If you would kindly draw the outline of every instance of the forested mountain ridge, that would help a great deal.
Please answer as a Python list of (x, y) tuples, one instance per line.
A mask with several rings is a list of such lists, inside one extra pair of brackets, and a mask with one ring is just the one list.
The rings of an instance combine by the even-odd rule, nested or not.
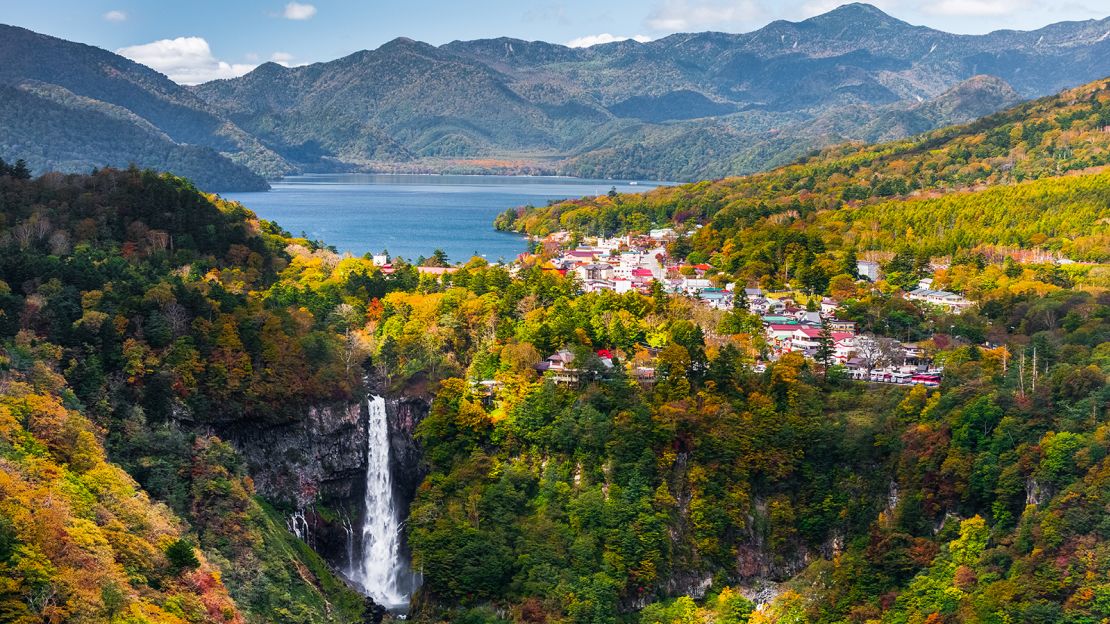
[[(645, 231), (656, 223), (707, 224), (692, 240), (700, 258), (717, 257), (716, 266), (737, 267), (727, 249), (740, 250), (727, 239), (783, 226), (799, 228), (806, 223), (832, 225), (861, 212), (898, 214), (925, 220), (935, 216), (940, 205), (980, 199), (960, 192), (1056, 177), (1071, 172), (1097, 172), (1110, 162), (1110, 82), (1098, 81), (1057, 95), (1022, 104), (963, 126), (945, 128), (898, 141), (868, 146), (849, 144), (819, 151), (795, 163), (765, 173), (654, 190), (646, 194), (573, 200), (544, 207), (508, 210), (498, 220), (498, 227), (541, 235), (562, 229), (605, 234), (628, 231)], [(1005, 241), (987, 236), (985, 222), (975, 229), (980, 242), (1059, 250), (1085, 239), (1083, 249), (1074, 249), (1078, 259), (1105, 260), (1104, 207), (1098, 202), (1073, 206), (1063, 200), (1049, 203), (1060, 215), (1071, 214), (1059, 227), (1040, 232), (1029, 231), (1019, 241), (1010, 230)], [(1007, 191), (1017, 197), (1044, 189), (1086, 185), (1097, 194), (1102, 176), (1088, 182), (1064, 179), (991, 192), (1001, 198)], [(916, 229), (916, 246), (944, 237), (943, 226)], [(885, 223), (892, 233), (901, 232), (906, 223)], [(1004, 214), (1011, 209), (1002, 201), (990, 209)], [(843, 245), (862, 244), (862, 240), (850, 235)], [(940, 242), (935, 253), (948, 253)], [(1034, 220), (1021, 223), (1035, 229)]]
[[(290, 157), (329, 157), (366, 166), (385, 165), (390, 151), (379, 152), (380, 138), (361, 154), (334, 130), (348, 125), (393, 139), (415, 160), (408, 167), (461, 166), (467, 159), (538, 164), (548, 171), (604, 177), (646, 177), (687, 180), (750, 172), (794, 158), (805, 150), (848, 139), (892, 138), (970, 119), (1014, 103), (1016, 97), (975, 80), (965, 90), (983, 89), (977, 105), (951, 98), (924, 114), (905, 113), (982, 73), (1011, 84), (1019, 98), (1043, 96), (1103, 76), (1110, 61), (1107, 20), (1059, 24), (1032, 32), (1003, 31), (979, 36), (953, 35), (901, 22), (868, 5), (852, 4), (799, 23), (776, 22), (749, 34), (705, 33), (678, 34), (647, 43), (627, 41), (581, 49), (508, 38), (449, 43), (438, 48), (402, 39), (334, 61), (294, 69), (268, 64), (243, 77), (200, 85), (195, 91), (245, 128), (268, 131), (266, 140)], [(439, 68), (472, 78), (444, 83)], [(448, 103), (430, 115), (423, 112), (429, 101)], [(495, 115), (482, 110), (496, 103)]]
[[(1066, 89), (1067, 79), (1059, 75), (1044, 85), (1022, 75), (1032, 66), (1035, 73), (1043, 70), (1034, 59), (1062, 71), (1066, 59), (1076, 59), (1083, 71), (1098, 71), (1103, 63), (1100, 37), (1105, 33), (1105, 21), (1064, 23), (1029, 32), (1001, 31), (984, 35), (954, 35), (905, 23), (867, 4), (849, 4), (801, 22), (778, 21), (750, 33), (735, 34), (722, 32), (682, 33), (645, 43), (626, 41), (572, 50), (551, 44), (507, 39), (451, 42), (442, 48), (480, 61), (521, 80), (552, 72), (597, 93), (601, 104), (608, 107), (636, 96), (661, 95), (687, 88), (710, 98), (722, 98), (742, 106), (784, 110), (801, 110), (834, 99), (837, 106), (855, 102), (888, 103), (907, 98), (927, 99), (976, 74), (990, 74), (1012, 84), (1025, 97)], [(1013, 55), (1011, 62), (986, 62), (1004, 51)], [(923, 75), (927, 70), (942, 72), (943, 80), (929, 81)], [(848, 76), (861, 82), (849, 88), (844, 82)], [(611, 71), (618, 66), (628, 68), (623, 72)]]
[[(779, 130), (757, 131), (751, 128), (733, 128), (722, 122), (681, 129), (672, 125), (655, 129), (643, 136), (645, 142), (617, 147), (599, 147), (567, 161), (577, 175), (604, 178), (614, 176), (614, 163), (619, 163), (622, 178), (651, 178), (658, 165), (659, 154), (665, 154), (677, 159), (674, 163), (675, 179), (715, 179), (746, 172), (758, 171), (792, 163), (815, 149), (840, 141), (858, 141), (871, 142), (901, 138), (949, 124), (965, 123), (1015, 104), (1021, 99), (1011, 87), (999, 79), (987, 76), (974, 76), (930, 100), (914, 103), (901, 102), (882, 106), (848, 105), (822, 113), (810, 119), (795, 118), (788, 131)], [(637, 129), (625, 129), (624, 134), (637, 133)], [(760, 127), (758, 118), (754, 128)]]
[[(241, 166), (266, 179), (297, 171), (381, 170), (554, 173), (583, 176), (694, 180), (753, 172), (789, 162), (809, 150), (844, 141), (891, 139), (980, 116), (1013, 104), (1017, 98), (1039, 97), (1101, 77), (1110, 65), (1110, 21), (1065, 22), (1029, 32), (1002, 31), (978, 36), (954, 35), (901, 22), (868, 5), (852, 4), (801, 22), (775, 22), (752, 33), (685, 33), (646, 43), (628, 41), (582, 48), (504, 38), (453, 42), (437, 47), (403, 38), (329, 62), (294, 68), (266, 62), (244, 77), (185, 88), (148, 69), (109, 52), (12, 27), (2, 28), (0, 80), (4, 117), (0, 146), (10, 157), (25, 157), (34, 170), (79, 170), (133, 162), (186, 175), (204, 189), (258, 188), (263, 184)], [(88, 127), (95, 140), (80, 141), (75, 128)]]
[(292, 170), (286, 162), (190, 92), (151, 69), (99, 48), (66, 41), (12, 26), (0, 25), (0, 109), (3, 115), (0, 125), (0, 152), (25, 158), (34, 171), (86, 171), (95, 166), (125, 167), (132, 163), (173, 171), (193, 179), (203, 187), (214, 190), (266, 188), (263, 176), (275, 176)]
[[(401, 38), (372, 51), (362, 51), (336, 61), (297, 68), (268, 64), (240, 79), (210, 83), (196, 89), (215, 106), (223, 106), (232, 119), (272, 144), (285, 145), (295, 153), (316, 152), (351, 162), (406, 159), (416, 152), (436, 156), (476, 156), (497, 145), (507, 150), (551, 144), (559, 139), (547, 125), (554, 123), (540, 109), (503, 87), (501, 76), (485, 66), (467, 62), (430, 45)], [(390, 138), (374, 140), (380, 133)]]

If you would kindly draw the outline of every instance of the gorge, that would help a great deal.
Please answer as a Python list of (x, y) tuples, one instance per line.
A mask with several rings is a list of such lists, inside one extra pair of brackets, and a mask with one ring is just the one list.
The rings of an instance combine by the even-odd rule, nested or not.
[(404, 520), (417, 487), (427, 470), (420, 447), (414, 439), (415, 428), (428, 414), (430, 398), (411, 388), (391, 389), (379, 371), (374, 370), (364, 380), (367, 399), (314, 405), (286, 422), (270, 426), (240, 425), (220, 429), (220, 435), (231, 441), (244, 458), (257, 492), (281, 510), (288, 530), (327, 562), (332, 571), (347, 581), (350, 587), (373, 600), (374, 610), (382, 609), (399, 615), (408, 611), (410, 597), (420, 585), (420, 575), (409, 566), (410, 554), (404, 539)]

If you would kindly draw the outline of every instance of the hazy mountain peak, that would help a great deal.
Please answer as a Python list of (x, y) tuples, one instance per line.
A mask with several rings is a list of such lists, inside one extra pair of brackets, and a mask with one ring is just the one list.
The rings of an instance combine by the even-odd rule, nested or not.
[(407, 49), (434, 48), (434, 46), (405, 36), (401, 36), (393, 39), (380, 46), (378, 50), (383, 51), (390, 50)]
[(857, 2), (843, 4), (822, 15), (829, 16), (837, 16), (841, 15), (858, 16), (866, 16), (879, 19), (899, 21), (872, 4)]
[(508, 65), (515, 66), (539, 64), (560, 61), (571, 61), (579, 59), (592, 52), (588, 50), (571, 48), (564, 45), (540, 41), (530, 41), (508, 37), (501, 37), (464, 41), (457, 40), (441, 46), (440, 50), (495, 65)]
[(813, 26), (846, 27), (911, 27), (908, 23), (893, 17), (873, 5), (864, 3), (852, 3), (842, 5), (826, 13), (809, 18), (801, 22), (801, 24)]
[(258, 76), (269, 75), (279, 75), (288, 72), (291, 68), (272, 61), (268, 61), (261, 64), (251, 71)]

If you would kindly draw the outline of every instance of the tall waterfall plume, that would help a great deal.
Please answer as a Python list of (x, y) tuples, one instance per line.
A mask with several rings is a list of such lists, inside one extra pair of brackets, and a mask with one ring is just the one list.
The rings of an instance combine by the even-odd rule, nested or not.
[(349, 576), (377, 603), (392, 610), (407, 608), (411, 591), (415, 582), (402, 551), (400, 521), (395, 503), (390, 466), (390, 443), (385, 401), (383, 397), (371, 396), (368, 400), (368, 425), (367, 470), (364, 517), (360, 556), (355, 557)]

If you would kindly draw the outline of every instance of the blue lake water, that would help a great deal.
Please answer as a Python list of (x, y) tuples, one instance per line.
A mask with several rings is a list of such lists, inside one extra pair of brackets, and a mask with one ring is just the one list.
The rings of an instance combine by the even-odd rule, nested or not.
[(322, 241), (356, 255), (385, 250), (411, 260), (430, 255), (436, 249), (443, 249), (452, 261), (464, 261), (477, 254), (493, 261), (500, 259), (510, 260), (527, 248), (525, 237), (493, 230), (493, 219), (507, 208), (524, 205), (544, 205), (551, 200), (602, 194), (615, 186), (619, 192), (643, 192), (662, 184), (657, 182), (637, 182), (550, 177), (363, 174), (318, 174), (290, 177), (273, 184), (271, 191), (227, 194), (223, 197), (240, 202), (263, 218), (274, 221), (291, 233)]

